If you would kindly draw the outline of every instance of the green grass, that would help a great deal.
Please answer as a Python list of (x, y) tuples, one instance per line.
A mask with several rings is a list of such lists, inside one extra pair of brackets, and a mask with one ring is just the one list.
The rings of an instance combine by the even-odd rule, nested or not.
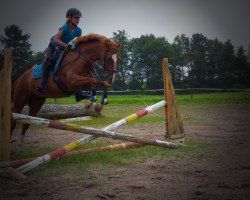
[[(192, 100), (190, 95), (176, 95), (177, 101), (180, 104), (231, 104), (246, 103), (250, 103), (250, 93), (248, 92), (230, 92), (226, 93), (212, 93), (198, 94), (194, 94)], [(109, 101), (110, 105), (118, 105), (116, 106), (123, 105), (150, 105), (160, 101), (164, 99), (164, 95), (109, 95)], [(54, 99), (47, 99), (46, 102), (48, 104), (74, 104), (76, 103), (74, 97), (70, 97), (59, 99), (58, 98), (56, 103)], [(101, 98), (99, 95), (99, 99)]]
[[(202, 142), (188, 141), (185, 147), (174, 149), (168, 149), (152, 146), (145, 146), (138, 148), (125, 149), (117, 150), (106, 152), (94, 152), (87, 155), (78, 155), (64, 158), (60, 160), (54, 161), (49, 162), (45, 167), (41, 167), (34, 170), (28, 176), (32, 179), (43, 178), (51, 176), (58, 176), (62, 175), (66, 173), (70, 173), (76, 175), (84, 171), (101, 170), (105, 171), (111, 168), (109, 167), (119, 167), (131, 164), (135, 164), (145, 162), (149, 159), (153, 158), (157, 158), (157, 160), (165, 160), (173, 157), (177, 158), (183, 158), (190, 155), (194, 156), (194, 155), (202, 157), (203, 152), (212, 148), (216, 148), (214, 144)], [(35, 149), (33, 148), (24, 150), (21, 157), (12, 157), (12, 159), (20, 159), (26, 157), (32, 157), (41, 155), (52, 150), (50, 147), (44, 147), (41, 149)], [(86, 147), (92, 147), (103, 146), (111, 143), (101, 143), (99, 142), (86, 145)]]
[[(203, 152), (209, 149), (214, 148), (214, 144), (201, 142), (188, 141), (186, 147), (170, 150), (152, 146), (146, 146), (138, 148), (112, 151), (113, 152), (97, 152), (86, 155), (79, 155), (66, 158), (48, 163), (45, 167), (40, 167), (27, 175), (34, 179), (52, 176), (59, 176), (68, 173), (72, 173), (76, 175), (83, 171), (100, 170), (106, 170), (113, 166), (117, 167), (132, 164), (140, 163), (152, 158), (163, 160), (170, 158), (170, 157), (181, 158), (191, 155), (198, 155), (202, 158)], [(138, 106), (144, 107), (162, 100), (164, 96), (156, 95), (129, 95), (125, 96), (117, 95), (111, 95), (109, 99), (110, 104), (104, 108), (100, 117), (92, 117), (93, 119), (89, 121), (84, 121), (76, 123), (81, 125), (93, 127), (104, 127), (114, 122), (138, 111)], [(191, 100), (190, 95), (177, 95), (177, 100), (180, 105), (190, 105), (191, 111), (187, 110), (193, 115), (186, 116), (186, 122), (197, 122), (198, 125), (202, 122), (196, 120), (198, 120), (201, 111), (194, 105), (213, 104), (237, 104), (241, 103), (250, 104), (250, 93), (244, 92), (237, 92), (233, 93), (221, 93), (199, 94), (195, 94)], [(53, 146), (55, 147), (45, 146), (41, 148), (36, 148), (29, 146), (24, 152), (12, 156), (12, 160), (40, 156), (52, 151), (62, 146)], [(163, 107), (150, 115), (137, 120), (125, 126), (127, 126), (143, 123), (164, 123), (164, 109)], [(84, 146), (88, 148), (108, 145), (112, 143), (94, 141)], [(71, 104), (75, 103), (73, 96), (62, 99), (58, 99), (56, 103), (65, 104)], [(54, 99), (48, 99), (46, 103), (54, 103)], [(231, 154), (231, 148), (226, 153)], [(31, 128), (39, 128), (36, 126), (31, 126)]]

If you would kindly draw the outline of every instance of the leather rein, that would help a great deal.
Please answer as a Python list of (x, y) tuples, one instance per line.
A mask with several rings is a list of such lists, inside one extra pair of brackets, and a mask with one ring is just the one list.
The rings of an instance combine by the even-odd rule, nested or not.
[(62, 69), (68, 65), (75, 62), (80, 58), (84, 60), (87, 60), (91, 65), (90, 70), (93, 76), (95, 72), (95, 67), (99, 68), (98, 69), (98, 71), (100, 71), (105, 74), (105, 73), (106, 72), (110, 72), (110, 74), (106, 74), (108, 77), (112, 76), (113, 74), (117, 72), (117, 70), (112, 70), (106, 69), (106, 65), (107, 53), (113, 51), (105, 51), (104, 56), (104, 64), (103, 66), (98, 63), (93, 61), (90, 59), (82, 52), (80, 50), (77, 46), (75, 49), (67, 49), (65, 55), (64, 53), (64, 57), (70, 50), (72, 50), (78, 53), (78, 56), (73, 60), (68, 62), (60, 67), (59, 66), (59, 70)]

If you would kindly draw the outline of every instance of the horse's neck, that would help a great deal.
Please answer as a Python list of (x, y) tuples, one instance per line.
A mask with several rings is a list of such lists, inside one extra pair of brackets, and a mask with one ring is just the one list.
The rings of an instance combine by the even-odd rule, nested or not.
[(87, 43), (80, 44), (79, 47), (80, 52), (89, 59), (94, 62), (97, 61), (100, 57), (102, 53), (103, 49), (103, 45), (99, 42), (85, 42)]
[(89, 42), (81, 44), (78, 46), (81, 55), (79, 57), (79, 52), (75, 51), (69, 51), (65, 56), (61, 64), (60, 70), (59, 71), (59, 75), (63, 76), (67, 76), (70, 74), (79, 73), (83, 74), (81, 73), (87, 74), (92, 72), (88, 69), (90, 69), (92, 64), (90, 61), (94, 62), (99, 59), (102, 53), (103, 47), (99, 42)]

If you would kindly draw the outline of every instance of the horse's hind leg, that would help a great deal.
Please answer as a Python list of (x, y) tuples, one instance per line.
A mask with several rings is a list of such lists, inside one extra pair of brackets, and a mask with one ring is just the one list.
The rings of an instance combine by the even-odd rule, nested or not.
[[(29, 115), (32, 116), (36, 116), (38, 112), (39, 112), (46, 99), (47, 98), (42, 97), (32, 96), (32, 98), (29, 104)], [(22, 127), (22, 130), (19, 142), (19, 149), (22, 150), (22, 147), (25, 134), (30, 125), (31, 124), (24, 123)]]

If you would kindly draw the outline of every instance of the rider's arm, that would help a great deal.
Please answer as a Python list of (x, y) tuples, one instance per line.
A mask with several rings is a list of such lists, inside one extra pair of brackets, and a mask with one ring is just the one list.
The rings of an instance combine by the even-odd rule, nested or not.
[(52, 41), (60, 46), (64, 46), (62, 47), (67, 48), (68, 45), (60, 40), (61, 35), (62, 37), (63, 31), (61, 30), (60, 29), (54, 37)]

